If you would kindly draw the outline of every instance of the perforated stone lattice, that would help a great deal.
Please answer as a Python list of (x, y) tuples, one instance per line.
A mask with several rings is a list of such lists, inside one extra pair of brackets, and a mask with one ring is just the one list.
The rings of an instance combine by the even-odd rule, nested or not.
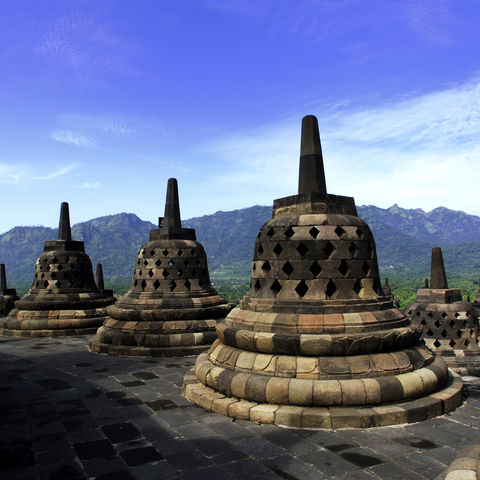
[(271, 297), (289, 299), (310, 298), (315, 300), (332, 299), (350, 299), (359, 298), (363, 279), (371, 279), (373, 290), (381, 296), (375, 250), (375, 244), (368, 226), (360, 227), (349, 225), (302, 225), (270, 226), (266, 225), (260, 232), (257, 238), (252, 266), (252, 281), (249, 296), (265, 298)]
[(158, 291), (175, 292), (201, 290), (209, 287), (210, 283), (205, 250), (200, 245), (195, 248), (142, 248), (139, 253), (137, 259), (132, 290), (138, 292), (153, 292)]
[(423, 328), (422, 337), (425, 339), (433, 339), (431, 343), (436, 349), (449, 350), (477, 349), (477, 341), (478, 329), (475, 324), (475, 320), (470, 312), (457, 312), (408, 310), (407, 314), (413, 317), (414, 321), (419, 323)]
[(89, 290), (96, 289), (93, 278), (93, 271), (90, 259), (87, 255), (82, 252), (46, 252), (41, 255), (36, 263), (34, 278), (32, 286), (32, 291), (47, 289), (49, 290), (62, 289), (72, 289)]

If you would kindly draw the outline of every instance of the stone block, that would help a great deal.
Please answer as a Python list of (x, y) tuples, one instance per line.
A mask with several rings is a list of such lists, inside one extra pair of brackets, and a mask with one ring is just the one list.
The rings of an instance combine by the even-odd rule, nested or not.
[(270, 424), (274, 424), (275, 412), (279, 407), (279, 405), (271, 404), (259, 404), (250, 409), (250, 420), (255, 421), (261, 423)]
[(289, 385), (290, 379), (288, 378), (275, 377), (271, 377), (267, 383), (266, 392), (266, 402), (273, 404), (288, 404)]
[(288, 400), (289, 405), (312, 405), (313, 401), (313, 381), (311, 380), (292, 378), (289, 383)]

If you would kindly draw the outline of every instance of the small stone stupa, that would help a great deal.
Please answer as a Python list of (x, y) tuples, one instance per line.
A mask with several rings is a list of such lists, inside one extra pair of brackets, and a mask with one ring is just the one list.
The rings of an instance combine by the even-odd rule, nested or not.
[(68, 203), (62, 203), (57, 241), (45, 241), (44, 251), (36, 263), (34, 279), (31, 289), (19, 300), (15, 301), (15, 307), (7, 317), (0, 319), (0, 334), (10, 336), (32, 336), (36, 337), (93, 334), (106, 318), (106, 307), (115, 301), (112, 295), (108, 295), (98, 290), (95, 284), (91, 262), (84, 250), (84, 242), (72, 240), (70, 224)]
[(303, 118), (298, 195), (275, 200), (272, 219), (262, 226), (256, 241), (252, 266), (251, 287), (239, 308), (235, 308), (217, 327), (218, 339), (208, 351), (199, 355), (195, 367), (184, 379), (184, 391), (187, 398), (206, 409), (236, 418), (293, 427), (312, 428), (367, 427), (418, 421), (448, 412), (461, 402), (461, 380), (449, 376), (446, 364), (418, 342), (421, 331), (383, 294), (380, 283), (374, 239), (367, 224), (358, 217), (353, 198), (327, 194), (317, 120), (313, 115)]
[(109, 317), (98, 331), (95, 340), (91, 344), (91, 351), (116, 355), (167, 356), (196, 354), (208, 348), (216, 338), (215, 327), (218, 321), (223, 319), (233, 307), (214, 290), (210, 282), (205, 250), (201, 244), (196, 241), (195, 229), (182, 228), (180, 215), (177, 180), (171, 177), (168, 181), (165, 215), (159, 222), (159, 228), (150, 231), (150, 241), (141, 247), (137, 257), (132, 288), (118, 300), (117, 304), (108, 308)]
[(480, 351), (478, 345), (478, 323), (473, 306), (468, 301), (463, 301), (460, 289), (448, 287), (441, 248), (432, 248), (430, 288), (427, 280), (425, 288), (418, 290), (416, 300), (406, 308), (407, 314), (412, 317), (414, 323), (423, 327), (422, 336), (427, 346), (446, 361), (447, 365), (459, 374), (466, 375), (480, 375)]
[[(477, 317), (477, 321), (479, 321), (480, 322), (480, 285), (476, 294), (473, 304), (475, 311), (475, 313)], [(480, 284), (480, 282), (479, 281), (479, 286)]]
[(4, 264), (0, 264), (0, 317), (6, 316), (14, 306), (14, 302), (19, 299), (15, 289), (8, 289), (7, 284), (5, 266)]

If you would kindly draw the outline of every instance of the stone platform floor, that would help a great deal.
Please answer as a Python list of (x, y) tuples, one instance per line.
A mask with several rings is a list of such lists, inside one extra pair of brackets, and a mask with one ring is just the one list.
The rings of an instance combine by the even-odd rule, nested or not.
[[(463, 406), (451, 414), (416, 424), (360, 430), (304, 431), (240, 421), (205, 411), (181, 397), (182, 377), (194, 363), (195, 357), (157, 359), (113, 357), (88, 352), (89, 335), (75, 338), (0, 339), (0, 479), (97, 479), (101, 480), (152, 479), (269, 479), (300, 480), (347, 479), (351, 480), (394, 479), (413, 480), (443, 478), (449, 466), (463, 451), (470, 445), (480, 443), (480, 379), (470, 378), (466, 387), (466, 400)], [(448, 479), (477, 478), (476, 472), (465, 471)]]

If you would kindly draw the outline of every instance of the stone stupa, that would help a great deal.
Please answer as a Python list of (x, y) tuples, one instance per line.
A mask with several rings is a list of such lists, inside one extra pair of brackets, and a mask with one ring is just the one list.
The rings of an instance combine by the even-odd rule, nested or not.
[[(480, 323), (480, 286), (479, 286), (479, 288), (474, 299), (473, 304), (475, 311), (476, 317), (477, 315), (477, 321), (479, 321)], [(479, 281), (479, 285), (480, 285), (480, 283)]]
[(218, 339), (207, 352), (200, 354), (193, 369), (184, 377), (184, 391), (187, 398), (205, 409), (235, 418), (292, 427), (311, 428), (367, 427), (419, 421), (451, 411), (461, 402), (462, 383), (459, 378), (450, 376), (445, 362), (419, 343), (421, 329), (392, 304), (392, 298), (385, 296), (381, 289), (374, 239), (367, 224), (358, 217), (353, 198), (327, 194), (321, 148), (316, 117), (308, 116), (303, 119), (300, 161), (299, 191), (296, 195), (275, 200), (272, 219), (263, 225), (256, 240), (252, 265), (251, 287), (239, 308), (235, 308), (217, 327)]
[(91, 261), (85, 252), (83, 241), (72, 241), (69, 214), (68, 203), (62, 203), (57, 241), (45, 241), (44, 251), (36, 262), (34, 279), (31, 289), (19, 300), (15, 301), (15, 308), (5, 317), (0, 319), (0, 334), (10, 336), (32, 337), (79, 335), (94, 333), (106, 318), (106, 307), (115, 301), (112, 295), (106, 295), (97, 289), (94, 279)]
[(6, 316), (14, 306), (14, 302), (19, 299), (16, 292), (16, 289), (8, 289), (7, 284), (5, 266), (4, 264), (0, 264), (0, 317)]
[(215, 325), (229, 313), (234, 305), (228, 303), (215, 291), (210, 282), (206, 254), (202, 245), (196, 241), (195, 229), (182, 228), (180, 215), (177, 180), (171, 177), (168, 181), (165, 215), (159, 222), (159, 228), (150, 231), (150, 241), (141, 247), (137, 257), (132, 287), (115, 305), (108, 308), (109, 317), (98, 331), (95, 339), (91, 344), (91, 351), (116, 355), (167, 356), (196, 354), (208, 348), (216, 338)]
[(405, 309), (407, 314), (412, 317), (413, 321), (423, 328), (422, 335), (426, 345), (445, 360), (448, 366), (458, 373), (463, 375), (480, 375), (480, 351), (478, 345), (478, 322), (476, 318), (474, 306), (469, 302), (463, 301), (460, 289), (448, 288), (447, 279), (441, 249), (437, 247), (432, 249), (430, 289), (426, 280), (425, 288), (417, 290), (417, 299)]

